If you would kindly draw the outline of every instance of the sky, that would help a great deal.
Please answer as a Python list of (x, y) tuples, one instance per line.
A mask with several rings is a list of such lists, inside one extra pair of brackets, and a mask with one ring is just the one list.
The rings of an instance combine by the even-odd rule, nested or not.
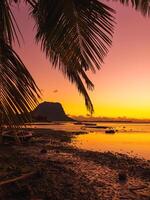
[[(93, 116), (97, 116), (139, 118), (150, 118), (150, 63), (149, 59), (150, 49), (150, 19), (143, 17), (140, 13), (135, 11), (131, 8), (121, 5), (115, 2), (108, 3), (118, 12), (115, 14), (116, 20), (115, 32), (113, 38), (113, 43), (106, 58), (105, 59), (100, 71), (97, 71), (96, 74), (88, 73), (95, 86), (94, 91), (89, 93), (93, 103), (95, 112), (94, 112)], [(15, 47), (16, 50), (32, 75), (42, 92), (42, 101), (60, 102), (63, 106), (66, 113), (70, 115), (82, 115), (86, 116), (88, 113), (84, 103), (84, 99), (78, 92), (75, 86), (70, 83), (59, 70), (53, 69), (49, 61), (41, 51), (34, 38), (35, 34), (34, 21), (27, 15), (27, 11), (25, 8), (25, 4), (18, 8), (14, 8), (17, 21), (22, 33), (24, 37), (24, 42), (22, 42), (20, 47), (15, 43)]]

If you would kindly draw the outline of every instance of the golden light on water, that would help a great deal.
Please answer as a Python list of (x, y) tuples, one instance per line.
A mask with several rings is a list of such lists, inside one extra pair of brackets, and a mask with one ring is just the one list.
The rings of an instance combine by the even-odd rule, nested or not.
[(127, 153), (132, 156), (138, 155), (136, 156), (140, 157), (144, 157), (146, 159), (150, 159), (150, 153), (149, 155), (150, 149), (149, 150), (150, 144), (150, 135), (146, 133), (121, 133), (114, 134), (114, 135), (102, 133), (89, 133), (91, 134), (80, 135), (76, 138), (74, 142), (76, 146), (82, 148), (90, 150), (99, 151), (110, 151), (123, 153)]

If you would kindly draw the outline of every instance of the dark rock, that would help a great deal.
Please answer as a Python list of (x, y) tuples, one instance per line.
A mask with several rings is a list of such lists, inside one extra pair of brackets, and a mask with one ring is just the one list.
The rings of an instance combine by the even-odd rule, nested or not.
[(32, 116), (35, 121), (74, 121), (74, 120), (70, 118), (66, 115), (62, 106), (60, 103), (44, 102), (42, 103), (40, 103), (31, 113)]

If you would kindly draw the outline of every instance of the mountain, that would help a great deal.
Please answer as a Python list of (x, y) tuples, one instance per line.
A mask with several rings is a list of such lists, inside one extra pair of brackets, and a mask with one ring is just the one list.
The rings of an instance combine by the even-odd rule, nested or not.
[(64, 110), (61, 104), (59, 103), (48, 102), (44, 102), (42, 103), (41, 103), (33, 110), (31, 114), (34, 120), (37, 121), (76, 121), (70, 118), (66, 115)]

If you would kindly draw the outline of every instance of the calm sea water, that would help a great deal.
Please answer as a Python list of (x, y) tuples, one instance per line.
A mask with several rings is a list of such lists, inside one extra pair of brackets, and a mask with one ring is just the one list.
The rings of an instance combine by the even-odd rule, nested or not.
[(97, 151), (110, 151), (128, 154), (131, 156), (135, 156), (143, 158), (150, 160), (150, 124), (138, 123), (107, 123), (103, 122), (99, 123), (94, 122), (98, 126), (105, 126), (112, 127), (118, 131), (114, 134), (107, 134), (105, 133), (105, 129), (97, 128), (91, 128), (87, 126), (83, 125), (76, 125), (72, 123), (47, 123), (43, 125), (44, 124), (36, 124), (32, 125), (32, 127), (39, 128), (50, 128), (56, 130), (75, 131), (79, 131), (88, 132), (88, 134), (84, 134), (84, 133), (77, 136), (73, 139), (72, 143), (77, 147), (83, 149)]

